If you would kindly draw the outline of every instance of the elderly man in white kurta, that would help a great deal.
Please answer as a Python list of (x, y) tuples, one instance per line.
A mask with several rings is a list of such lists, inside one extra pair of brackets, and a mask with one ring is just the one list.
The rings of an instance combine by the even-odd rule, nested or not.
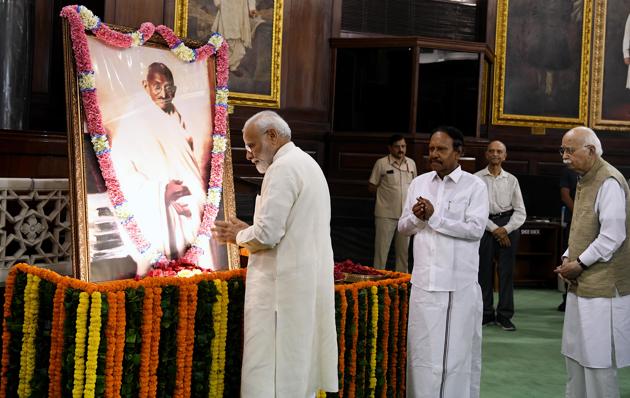
[(410, 185), (405, 206), (398, 225), (399, 232), (415, 236), (413, 245), (414, 261), (408, 323), (407, 388), (409, 398), (478, 398), (480, 391), (482, 297), (477, 278), (479, 262), (479, 242), (484, 232), (488, 215), (488, 198), (486, 186), (481, 179), (461, 169), (458, 162), (463, 149), (463, 134), (455, 128), (444, 126), (433, 131), (429, 145), (429, 161), (433, 171), (416, 177)]
[[(142, 83), (146, 92), (136, 98), (131, 107), (112, 136), (112, 162), (122, 190), (144, 237), (158, 250), (173, 260), (184, 254), (189, 245), (194, 241), (200, 224), (205, 198), (205, 185), (202, 180), (199, 166), (193, 151), (193, 140), (180, 113), (173, 103), (176, 90), (172, 73), (168, 67), (161, 63), (153, 63), (148, 67), (147, 78)], [(137, 275), (144, 275), (150, 267), (150, 259), (135, 251), (132, 255), (137, 264)], [(206, 244), (201, 260), (203, 268), (211, 267), (210, 247)]]
[(630, 246), (626, 240), (630, 219), (630, 191), (623, 175), (601, 157), (603, 152), (600, 141), (590, 128), (578, 127), (567, 132), (562, 139), (561, 153), (565, 164), (582, 176), (577, 185), (568, 249), (563, 255), (563, 263), (555, 270), (570, 283), (567, 299), (562, 344), (562, 352), (565, 357), (568, 377), (566, 393), (567, 398), (619, 397), (616, 368), (630, 366)]
[(237, 243), (251, 251), (247, 272), (245, 300), (243, 361), (241, 379), (241, 398), (311, 398), (320, 390), (334, 392), (338, 390), (336, 329), (334, 311), (334, 295), (333, 256), (330, 234), (330, 198), (326, 180), (318, 164), (308, 155), (290, 141), (291, 131), (287, 123), (274, 112), (264, 110), (248, 120), (243, 129), (243, 138), (247, 151), (247, 158), (255, 164), (258, 171), (265, 174), (260, 195), (257, 199), (252, 227), (237, 219), (215, 223), (214, 233), (219, 240)]

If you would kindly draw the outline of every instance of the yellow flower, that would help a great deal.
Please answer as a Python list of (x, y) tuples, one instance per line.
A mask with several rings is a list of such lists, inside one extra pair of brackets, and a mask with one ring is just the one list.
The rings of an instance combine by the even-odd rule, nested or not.
[(34, 373), (36, 352), (35, 341), (37, 332), (37, 328), (39, 305), (39, 285), (40, 279), (38, 276), (27, 274), (27, 283), (24, 293), (24, 319), (22, 329), (23, 333), (22, 342), (22, 354), (20, 360), (20, 365), (18, 391), (19, 398), (31, 396), (31, 388), (30, 383)]
[(227, 147), (227, 139), (223, 136), (219, 135), (215, 135), (213, 139), (213, 152), (218, 153), (222, 153), (226, 151)]
[(108, 149), (109, 149), (109, 143), (106, 136), (104, 135), (99, 135), (101, 136), (96, 136), (92, 138), (92, 142), (94, 150), (97, 154)]
[(224, 40), (222, 36), (219, 34), (214, 33), (210, 38), (208, 42), (214, 46), (217, 51), (222, 45)]
[(93, 72), (87, 72), (85, 73), (79, 73), (78, 78), (79, 76), (79, 87), (81, 91), (90, 90), (91, 90), (95, 89), (96, 85), (96, 83), (95, 76)]
[(85, 367), (85, 379), (84, 398), (91, 398), (95, 396), (95, 391), (98, 351), (100, 345), (101, 329), (102, 323), (101, 316), (102, 298), (100, 292), (92, 292), (92, 304), (90, 310), (90, 321), (88, 342), (87, 355), (87, 361)]
[(188, 278), (193, 276), (195, 275), (192, 270), (186, 269), (182, 269), (184, 270), (180, 270), (177, 274), (178, 277), (184, 277)]
[(372, 297), (372, 314), (371, 321), (372, 333), (370, 355), (370, 371), (369, 388), (370, 397), (373, 398), (375, 395), (375, 390), (377, 382), (376, 377), (376, 362), (377, 346), (378, 324), (378, 287), (373, 285), (370, 289)]
[(132, 40), (131, 46), (133, 47), (137, 47), (143, 45), (142, 34), (138, 31), (135, 32), (131, 33), (130, 36)]
[(74, 381), (72, 393), (73, 398), (81, 398), (83, 394), (85, 375), (85, 340), (87, 332), (86, 328), (87, 320), (87, 315), (89, 303), (89, 296), (87, 292), (81, 292), (79, 296), (79, 303), (77, 308), (76, 331), (75, 339), (74, 368)]
[(100, 21), (98, 17), (93, 14), (89, 9), (83, 6), (79, 6), (79, 14), (86, 30), (91, 30), (97, 27)]
[(182, 42), (179, 45), (172, 49), (172, 51), (177, 57), (183, 61), (187, 62), (191, 62), (195, 60), (195, 53), (192, 49), (188, 47)]
[(228, 102), (229, 93), (228, 89), (224, 88), (221, 88), (216, 90), (215, 100), (217, 104), (222, 105), (226, 105)]
[(217, 207), (219, 206), (221, 198), (221, 189), (219, 188), (212, 188), (208, 190), (207, 201), (208, 203)]

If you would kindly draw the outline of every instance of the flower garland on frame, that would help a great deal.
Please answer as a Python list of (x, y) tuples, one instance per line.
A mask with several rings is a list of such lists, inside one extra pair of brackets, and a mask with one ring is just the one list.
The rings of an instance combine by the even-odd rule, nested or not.
[(83, 398), (92, 398), (95, 396), (95, 392), (97, 373), (97, 367), (98, 353), (101, 341), (101, 328), (102, 324), (101, 320), (102, 300), (101, 293), (97, 291), (91, 294), (90, 318), (90, 322), (88, 330), (88, 334), (87, 357), (85, 365), (85, 384), (83, 394)]
[(89, 296), (87, 292), (81, 292), (79, 295), (79, 304), (77, 308), (75, 341), (74, 362), (74, 380), (72, 394), (73, 398), (81, 398), (83, 395), (83, 390), (85, 378), (85, 355), (87, 331), (87, 323), (89, 303)]
[[(112, 30), (100, 21), (90, 10), (83, 6), (65, 6), (61, 12), (61, 16), (66, 18), (69, 24), (80, 90), (87, 121), (88, 130), (107, 190), (117, 216), (138, 251), (156, 268), (166, 269), (177, 264), (197, 264), (199, 256), (203, 254), (203, 246), (211, 236), (211, 228), (218, 214), (222, 191), (223, 170), (227, 141), (228, 59), (228, 46), (221, 35), (215, 32), (204, 46), (193, 49), (186, 46), (168, 27), (161, 25), (156, 27), (150, 23), (143, 23), (137, 31), (130, 33), (123, 33)], [(100, 40), (115, 47), (126, 48), (141, 46), (156, 32), (164, 38), (173, 54), (183, 62), (197, 62), (205, 60), (211, 56), (216, 55), (216, 87), (211, 159), (211, 170), (202, 220), (194, 242), (180, 259), (171, 261), (146, 240), (129, 207), (113, 167), (107, 134), (104, 127), (96, 93), (96, 78), (87, 43), (86, 30), (91, 31)]]

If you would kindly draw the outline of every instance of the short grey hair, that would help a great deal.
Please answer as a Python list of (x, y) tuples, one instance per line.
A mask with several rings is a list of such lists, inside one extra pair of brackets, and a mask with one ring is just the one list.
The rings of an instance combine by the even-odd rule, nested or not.
[(584, 145), (589, 145), (594, 147), (597, 155), (601, 157), (603, 154), (603, 149), (600, 141), (595, 132), (591, 129), (587, 127), (583, 126), (578, 126), (569, 131), (582, 133), (584, 141)]
[(266, 110), (255, 114), (246, 121), (243, 128), (243, 131), (252, 125), (261, 134), (268, 130), (273, 128), (280, 136), (291, 140), (291, 130), (287, 122), (274, 111)]

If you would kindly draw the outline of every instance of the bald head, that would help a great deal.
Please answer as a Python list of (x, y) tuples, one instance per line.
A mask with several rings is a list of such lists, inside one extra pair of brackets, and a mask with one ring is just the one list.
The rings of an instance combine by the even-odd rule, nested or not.
[(490, 168), (496, 168), (496, 173), (500, 172), (500, 168), (501, 164), (505, 161), (507, 154), (507, 150), (505, 145), (501, 141), (495, 140), (490, 142), (485, 153), (486, 159)]

